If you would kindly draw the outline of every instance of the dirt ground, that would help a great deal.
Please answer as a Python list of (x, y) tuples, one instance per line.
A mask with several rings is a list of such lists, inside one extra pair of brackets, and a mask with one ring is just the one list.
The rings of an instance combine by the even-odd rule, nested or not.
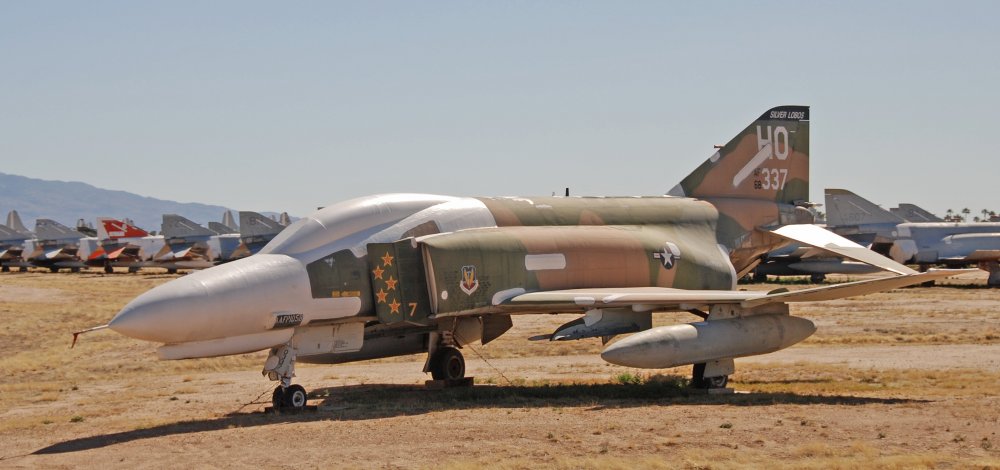
[[(815, 321), (820, 331), (800, 345), (772, 354), (737, 360), (737, 371), (730, 383), (737, 393), (721, 396), (695, 393), (683, 386), (688, 368), (652, 371), (623, 368), (601, 362), (599, 340), (556, 343), (526, 341), (574, 318), (570, 315), (517, 317), (514, 329), (490, 345), (465, 348), (468, 369), (478, 385), (468, 389), (426, 390), (422, 355), (335, 366), (299, 365), (297, 382), (307, 387), (317, 411), (282, 415), (263, 414), (274, 385), (259, 374), (264, 357), (261, 353), (225, 358), (168, 362), (155, 360), (155, 346), (104, 331), (86, 335), (70, 350), (71, 331), (105, 323), (133, 296), (174, 277), (161, 274), (47, 274), (0, 274), (0, 468), (160, 468), (164, 467), (389, 468), (637, 468), (1000, 468), (1000, 289), (984, 288), (985, 275), (966, 275), (943, 286), (905, 289), (859, 298), (792, 306), (792, 313)], [(689, 314), (656, 314), (656, 324), (697, 321)], [(747, 289), (801, 288), (807, 285), (746, 285)]]

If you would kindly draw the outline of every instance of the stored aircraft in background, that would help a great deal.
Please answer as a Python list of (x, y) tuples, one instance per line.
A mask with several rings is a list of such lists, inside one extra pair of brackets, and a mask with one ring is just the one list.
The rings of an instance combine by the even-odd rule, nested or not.
[(901, 263), (920, 265), (921, 271), (936, 265), (953, 267), (977, 266), (989, 273), (987, 283), (991, 286), (1000, 286), (1000, 222), (979, 222), (975, 223), (935, 221), (929, 222), (911, 222), (849, 191), (841, 189), (826, 189), (828, 229), (845, 236), (869, 241), (872, 249)]
[(25, 241), (24, 259), (35, 267), (48, 268), (52, 273), (67, 268), (74, 272), (79, 272), (85, 265), (84, 261), (89, 254), (89, 250), (95, 247), (96, 238), (87, 236), (80, 232), (51, 219), (36, 219), (34, 234), (36, 238)]
[[(791, 302), (827, 300), (887, 290), (954, 274), (940, 269), (921, 274), (814, 225), (807, 206), (809, 108), (787, 105), (768, 110), (663, 197), (454, 197), (419, 194), (384, 194), (335, 203), (292, 224), (255, 255), (200, 271), (158, 286), (129, 302), (106, 326), (122, 335), (162, 344), (157, 351), (162, 360), (230, 355), (270, 349), (263, 373), (279, 383), (271, 398), (276, 407), (305, 406), (306, 389), (292, 382), (296, 362), (329, 364), (426, 352), (425, 369), (436, 379), (455, 380), (465, 376), (465, 364), (460, 348), (474, 342), (489, 343), (512, 327), (511, 315), (577, 313), (582, 315), (543, 337), (555, 341), (600, 338), (606, 343), (618, 335), (636, 333), (607, 345), (601, 358), (628, 367), (665, 368), (694, 363), (693, 385), (722, 388), (734, 370), (734, 358), (768, 353), (793, 345), (816, 331), (812, 321), (788, 315)], [(752, 292), (736, 290), (736, 280), (753, 269), (763, 255), (791, 241), (813, 246), (888, 270), (890, 277), (795, 291)], [(688, 311), (704, 321), (652, 328), (653, 311)]]
[(239, 211), (239, 218), (240, 222), (239, 229), (241, 245), (232, 256), (235, 260), (258, 252), (288, 225), (288, 213), (281, 213), (281, 219), (284, 223), (272, 219), (256, 212), (248, 211)]

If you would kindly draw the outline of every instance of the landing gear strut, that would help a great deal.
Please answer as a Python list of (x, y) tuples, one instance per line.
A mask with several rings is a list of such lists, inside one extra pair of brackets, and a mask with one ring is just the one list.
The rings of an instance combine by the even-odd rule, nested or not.
[(711, 377), (705, 377), (706, 363), (693, 364), (693, 371), (691, 385), (692, 388), (705, 389), (720, 389), (725, 388), (728, 383), (728, 376), (726, 375)]

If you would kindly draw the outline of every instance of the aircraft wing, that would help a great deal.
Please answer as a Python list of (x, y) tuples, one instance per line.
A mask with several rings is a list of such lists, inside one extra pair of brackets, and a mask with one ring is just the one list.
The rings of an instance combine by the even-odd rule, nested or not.
[[(495, 302), (495, 307), (509, 314), (547, 312), (572, 312), (603, 308), (642, 307), (642, 310), (690, 310), (718, 304), (738, 304), (746, 309), (772, 303), (802, 302), (828, 300), (864, 295), (917, 284), (959, 274), (978, 272), (978, 269), (933, 269), (926, 272), (892, 276), (793, 291), (782, 289), (769, 292), (758, 291), (690, 290), (659, 287), (574, 289), (525, 293)], [(438, 314), (437, 317), (480, 315), (483, 311), (464, 311), (451, 313)]]
[(864, 263), (901, 275), (913, 275), (916, 271), (881, 255), (834, 233), (814, 225), (808, 224), (795, 224), (783, 226), (771, 232), (784, 238), (829, 252), (833, 254)]

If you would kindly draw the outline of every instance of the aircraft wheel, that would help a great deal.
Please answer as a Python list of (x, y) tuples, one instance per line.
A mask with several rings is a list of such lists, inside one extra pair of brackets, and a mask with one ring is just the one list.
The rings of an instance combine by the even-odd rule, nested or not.
[(288, 387), (284, 394), (284, 407), (288, 408), (299, 409), (305, 407), (307, 400), (307, 394), (305, 389), (300, 385), (296, 384)]
[(272, 406), (276, 409), (280, 409), (284, 407), (285, 399), (285, 391), (283, 387), (279, 386), (275, 388), (272, 394)]
[(438, 380), (457, 380), (465, 377), (465, 364), (464, 357), (458, 349), (451, 347), (446, 347), (436, 351), (431, 370), (433, 379)]
[(140, 267), (129, 267), (128, 269), (128, 273), (134, 273), (132, 274), (139, 272)]
[(810, 275), (810, 279), (811, 283), (817, 284), (822, 283), (825, 279), (825, 275), (820, 273), (816, 274), (814, 274)]
[(71, 272), (74, 273), (79, 273), (81, 272), (81, 268), (77, 267), (73, 267), (72, 269), (71, 267)]
[(57, 273), (59, 270), (59, 268), (57, 267), (50, 267), (49, 269), (51, 273)]
[(104, 268), (104, 272), (107, 274), (112, 274), (113, 272), (113, 267), (109, 265), (105, 265)]
[(10, 272), (10, 267), (8, 266), (4, 266), (0, 267), (0, 272)]
[(23, 266), (19, 268), (18, 272), (27, 272), (28, 270), (28, 268)]
[(167, 271), (168, 274), (175, 274), (177, 273), (177, 269), (173, 268), (168, 268)]
[(714, 389), (725, 388), (728, 382), (728, 376), (720, 376), (716, 377), (706, 377), (703, 382), (706, 389)]
[(767, 275), (763, 273), (754, 271), (752, 278), (753, 282), (758, 283), (762, 283), (767, 282)]

